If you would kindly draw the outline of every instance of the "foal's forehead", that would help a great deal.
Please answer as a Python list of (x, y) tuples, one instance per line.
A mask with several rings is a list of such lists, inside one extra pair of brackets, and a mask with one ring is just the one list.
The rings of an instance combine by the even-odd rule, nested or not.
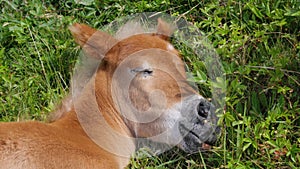
[(118, 47), (121, 52), (120, 54), (127, 56), (138, 51), (145, 49), (151, 49), (151, 48), (155, 49), (159, 49), (170, 52), (172, 54), (179, 56), (179, 52), (175, 49), (171, 43), (153, 34), (138, 34), (140, 35), (135, 35), (123, 40), (119, 42)]

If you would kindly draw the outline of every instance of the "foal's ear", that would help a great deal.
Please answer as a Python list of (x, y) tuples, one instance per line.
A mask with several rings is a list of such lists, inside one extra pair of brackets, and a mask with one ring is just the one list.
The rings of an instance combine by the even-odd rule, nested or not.
[(173, 34), (176, 28), (175, 25), (170, 24), (164, 21), (160, 18), (158, 18), (157, 32), (156, 35), (165, 40), (169, 41), (170, 36)]
[(84, 52), (90, 57), (92, 57), (98, 59), (102, 59), (111, 47), (113, 47), (117, 42), (117, 40), (110, 35), (106, 33), (92, 28), (84, 24), (82, 24), (74, 23), (73, 25), (68, 28), (71, 32), (76, 42), (82, 47)]

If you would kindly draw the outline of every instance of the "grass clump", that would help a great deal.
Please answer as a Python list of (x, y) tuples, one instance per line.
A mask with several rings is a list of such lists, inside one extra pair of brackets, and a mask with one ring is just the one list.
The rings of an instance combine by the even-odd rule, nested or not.
[[(223, 127), (222, 135), (216, 147), (212, 151), (191, 155), (186, 155), (177, 148), (156, 157), (133, 159), (129, 168), (300, 168), (300, 108), (299, 104), (300, 78), (300, 2), (296, 0), (282, 1), (278, 0), (270, 1), (243, 0), (213, 1), (172, 1), (167, 0), (145, 1), (112, 1), (108, 0), (96, 2), (91, 0), (79, 1), (32, 1), (1, 1), (0, 34), (0, 121), (17, 121), (21, 119), (33, 119), (44, 120), (47, 115), (58, 101), (68, 92), (70, 73), (78, 55), (78, 49), (66, 27), (74, 22), (82, 22), (98, 28), (109, 23), (118, 17), (140, 12), (163, 11), (177, 17), (183, 17), (203, 31), (216, 49), (222, 61), (226, 76), (226, 108), (220, 119), (220, 123)], [(199, 79), (204, 79), (198, 64), (191, 64)], [(209, 86), (209, 79), (198, 84)]]

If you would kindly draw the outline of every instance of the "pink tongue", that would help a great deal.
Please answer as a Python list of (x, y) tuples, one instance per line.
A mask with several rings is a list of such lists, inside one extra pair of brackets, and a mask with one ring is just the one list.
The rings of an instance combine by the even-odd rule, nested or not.
[(212, 148), (211, 147), (209, 144), (203, 143), (202, 142), (202, 147), (204, 150), (208, 150)]

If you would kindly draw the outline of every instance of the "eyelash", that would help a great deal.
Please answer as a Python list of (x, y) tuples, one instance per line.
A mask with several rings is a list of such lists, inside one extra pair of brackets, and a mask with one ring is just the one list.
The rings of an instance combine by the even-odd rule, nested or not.
[(151, 75), (153, 72), (153, 70), (149, 69), (145, 69), (138, 68), (130, 70), (135, 73), (143, 73), (145, 75)]
[(154, 70), (146, 69), (142, 71), (145, 75), (146, 74), (150, 75), (154, 72), (152, 71)]

